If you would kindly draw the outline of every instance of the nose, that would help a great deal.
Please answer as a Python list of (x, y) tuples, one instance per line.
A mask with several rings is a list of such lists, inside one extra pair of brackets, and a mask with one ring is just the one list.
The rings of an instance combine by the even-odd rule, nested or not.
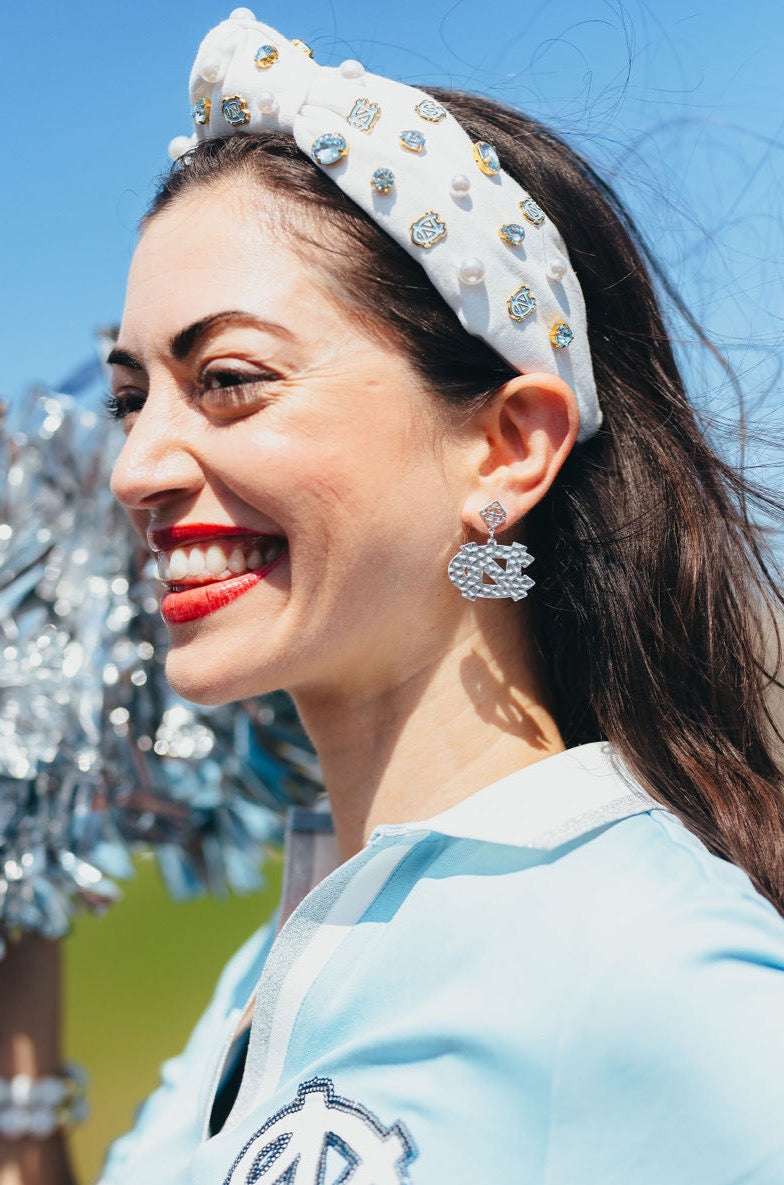
[(128, 511), (154, 510), (168, 503), (192, 498), (204, 483), (203, 470), (195, 444), (193, 426), (187, 410), (180, 398), (150, 392), (135, 418), (114, 466), (110, 483), (112, 492)]

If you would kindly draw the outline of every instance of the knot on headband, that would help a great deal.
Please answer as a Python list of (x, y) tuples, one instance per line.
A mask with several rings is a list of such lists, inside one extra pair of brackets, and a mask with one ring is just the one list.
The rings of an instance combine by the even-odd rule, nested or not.
[(359, 62), (347, 61), (335, 68), (316, 64), (308, 47), (257, 21), (249, 9), (238, 9), (206, 36), (198, 51), (191, 74), (190, 91), (195, 137), (178, 137), (169, 148), (174, 157), (183, 154), (197, 141), (239, 133), (285, 132), (379, 226), (416, 259), (468, 332), (483, 339), (519, 373), (542, 370), (560, 376), (574, 389), (580, 412), (580, 441), (594, 435), (601, 422), (588, 340), (584, 299), (561, 235), (536, 198), (504, 172), (493, 144), (473, 141), (447, 108), (422, 90), (365, 71)]

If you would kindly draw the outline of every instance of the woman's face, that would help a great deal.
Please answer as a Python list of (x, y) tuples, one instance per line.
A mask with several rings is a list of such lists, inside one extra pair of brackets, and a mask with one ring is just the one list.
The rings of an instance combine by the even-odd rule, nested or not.
[(225, 702), (278, 688), (371, 695), (398, 684), (437, 659), (460, 624), (464, 603), (446, 579), (446, 564), (460, 541), (462, 500), (470, 466), (459, 432), (445, 432), (444, 418), (398, 349), (362, 334), (355, 320), (328, 294), (326, 282), (272, 232), (274, 211), (260, 194), (239, 199), (236, 186), (184, 195), (147, 225), (134, 257), (114, 366), (113, 387), (128, 435), (111, 483), (139, 531), (151, 541), (165, 578), (162, 611), (171, 631), (167, 673), (178, 692), (201, 703)]

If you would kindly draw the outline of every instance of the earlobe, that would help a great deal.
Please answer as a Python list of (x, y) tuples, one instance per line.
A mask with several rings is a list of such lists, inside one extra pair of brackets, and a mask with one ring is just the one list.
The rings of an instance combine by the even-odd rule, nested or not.
[(504, 506), (510, 525), (520, 519), (545, 496), (575, 443), (579, 429), (579, 411), (574, 392), (561, 378), (548, 373), (538, 372), (517, 376), (499, 388), (492, 400), (477, 414), (475, 459), (479, 461), (471, 491), (465, 502), (464, 518), (467, 524), (480, 530), (482, 525), (480, 514), (484, 506), (496, 499)]

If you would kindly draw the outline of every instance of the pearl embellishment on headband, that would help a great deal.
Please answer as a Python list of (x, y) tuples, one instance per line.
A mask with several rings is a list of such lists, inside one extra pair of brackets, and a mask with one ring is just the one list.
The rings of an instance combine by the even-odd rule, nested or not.
[(564, 260), (557, 259), (552, 261), (549, 265), (547, 273), (548, 279), (555, 281), (560, 281), (566, 274), (567, 266)]
[(275, 94), (270, 91), (263, 91), (258, 96), (256, 100), (256, 108), (264, 114), (275, 114), (279, 108), (279, 103)]
[(201, 66), (200, 73), (202, 78), (209, 83), (216, 83), (221, 81), (225, 74), (226, 68), (226, 64), (216, 59), (210, 59)]
[(478, 285), (485, 279), (486, 270), (483, 261), (477, 258), (470, 258), (461, 262), (457, 272), (461, 283), (470, 286)]
[(358, 60), (348, 59), (341, 63), (339, 70), (342, 77), (349, 80), (356, 80), (360, 79), (364, 76), (365, 72), (363, 65)]
[(471, 186), (470, 178), (463, 174), (457, 174), (452, 177), (450, 184), (450, 194), (454, 200), (459, 200), (466, 197), (470, 190)]
[(168, 148), (168, 155), (174, 161), (178, 159), (191, 149), (197, 143), (196, 139), (189, 136), (181, 135), (173, 138), (169, 143)]

